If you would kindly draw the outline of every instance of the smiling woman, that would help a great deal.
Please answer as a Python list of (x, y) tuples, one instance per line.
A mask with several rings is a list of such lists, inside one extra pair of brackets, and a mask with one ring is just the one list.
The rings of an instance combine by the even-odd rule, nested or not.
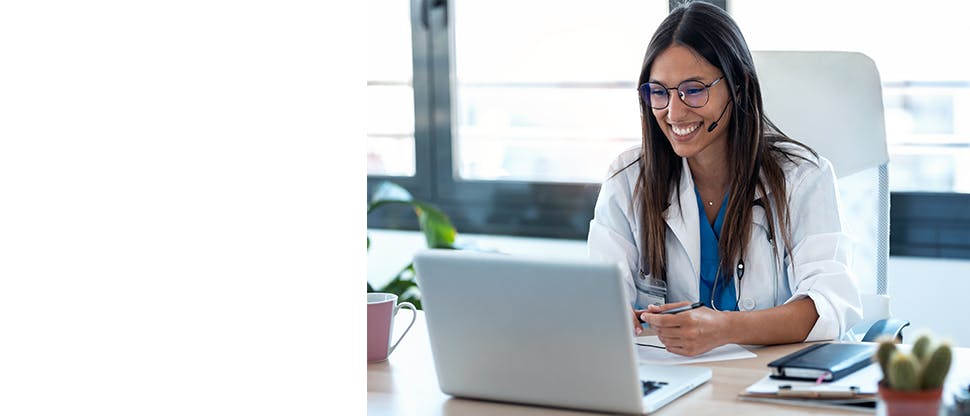
[[(621, 153), (611, 165), (612, 175), (603, 183), (590, 226), (588, 241), (591, 257), (623, 263), (628, 267), (627, 284), (635, 332), (640, 330), (640, 322), (648, 322), (671, 352), (687, 355), (701, 354), (725, 343), (768, 344), (839, 338), (862, 316), (859, 294), (848, 268), (846, 255), (837, 248), (849, 242), (841, 220), (837, 187), (831, 163), (806, 146), (786, 136), (765, 115), (759, 81), (751, 54), (738, 27), (726, 12), (705, 2), (692, 2), (674, 9), (656, 31), (647, 49), (638, 82), (643, 136), (641, 145)], [(671, 315), (662, 312), (701, 301), (706, 307)]]
[[(641, 99), (648, 103), (661, 128), (667, 136), (674, 151), (678, 156), (687, 158), (692, 165), (699, 165), (696, 174), (707, 174), (708, 178), (695, 178), (701, 198), (706, 201), (721, 201), (728, 181), (726, 158), (728, 129), (716, 129), (718, 121), (726, 115), (730, 120), (730, 113), (726, 113), (732, 100), (724, 87), (712, 89), (725, 78), (719, 70), (685, 46), (672, 45), (657, 57), (651, 70), (650, 81), (640, 88)], [(670, 98), (666, 85), (672, 85), (679, 82), (677, 89), (679, 100)], [(678, 79), (683, 73), (688, 75), (686, 79)], [(707, 206), (716, 212), (713, 202)], [(698, 129), (704, 125), (710, 126), (702, 130)], [(644, 97), (644, 91), (651, 93)], [(705, 80), (713, 80), (706, 84)], [(711, 212), (707, 215), (712, 219)]]

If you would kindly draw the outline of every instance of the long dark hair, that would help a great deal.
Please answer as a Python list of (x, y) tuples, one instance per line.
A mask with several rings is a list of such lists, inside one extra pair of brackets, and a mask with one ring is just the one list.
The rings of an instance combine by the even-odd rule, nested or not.
[[(731, 183), (725, 218), (719, 240), (720, 269), (730, 271), (746, 248), (751, 234), (753, 205), (756, 194), (767, 195), (770, 201), (762, 201), (770, 230), (774, 234), (775, 215), (779, 218), (781, 236), (788, 254), (792, 251), (789, 208), (787, 203), (783, 163), (799, 156), (779, 147), (779, 143), (791, 143), (803, 147), (817, 157), (816, 153), (805, 145), (785, 136), (764, 114), (760, 86), (751, 55), (740, 29), (726, 11), (707, 3), (696, 1), (676, 7), (657, 29), (648, 46), (637, 85), (647, 82), (653, 62), (660, 53), (675, 44), (687, 47), (722, 71), (733, 105), (728, 127), (727, 161), (729, 174), (736, 179)], [(648, 105), (641, 100), (642, 147), (638, 161), (640, 172), (634, 194), (635, 200), (641, 202), (639, 213), (642, 220), (641, 235), (641, 266), (655, 277), (666, 280), (665, 241), (666, 225), (664, 217), (672, 191), (678, 189), (683, 169), (681, 159), (673, 150)], [(724, 273), (725, 279), (731, 279), (730, 273)]]

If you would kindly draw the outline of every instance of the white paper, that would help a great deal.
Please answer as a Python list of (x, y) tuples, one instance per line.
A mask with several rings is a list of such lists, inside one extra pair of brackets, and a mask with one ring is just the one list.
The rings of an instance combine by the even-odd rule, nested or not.
[[(873, 363), (842, 378), (833, 382), (826, 382), (821, 384), (831, 387), (843, 387), (854, 386), (858, 387), (861, 393), (876, 393), (878, 388), (878, 382), (882, 377), (882, 373), (878, 363)], [(766, 393), (773, 394), (778, 392), (778, 386), (785, 385), (810, 387), (816, 384), (814, 381), (802, 381), (796, 380), (774, 379), (768, 375), (746, 389), (747, 393)]]
[[(637, 352), (640, 364), (687, 364), (714, 361), (718, 361), (753, 358), (757, 355), (736, 344), (726, 344), (713, 349), (703, 354), (693, 357), (688, 357), (672, 353), (664, 349), (639, 345), (637, 345)], [(636, 337), (635, 341), (640, 344), (644, 344), (664, 346), (656, 335)]]

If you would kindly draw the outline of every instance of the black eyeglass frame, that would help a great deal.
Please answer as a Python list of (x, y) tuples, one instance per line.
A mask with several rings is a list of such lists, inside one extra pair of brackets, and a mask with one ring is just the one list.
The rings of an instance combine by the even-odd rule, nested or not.
[[(644, 87), (654, 84), (661, 86), (666, 91), (675, 90), (677, 91), (677, 95), (684, 104), (691, 108), (702, 108), (709, 102), (710, 96), (709, 90), (726, 77), (722, 76), (708, 84), (695, 80), (686, 80), (682, 82), (676, 87), (667, 87), (663, 84), (658, 82), (648, 82), (643, 84), (638, 87), (638, 94), (641, 100), (646, 105), (655, 110), (661, 110), (666, 108), (670, 105), (671, 99), (671, 94), (667, 93), (667, 103), (662, 107), (657, 108), (650, 105), (649, 90), (647, 92), (647, 99), (644, 98)], [(691, 105), (686, 101), (684, 92), (679, 89), (686, 83), (691, 83), (696, 82), (703, 86), (707, 95), (704, 103), (698, 106)]]

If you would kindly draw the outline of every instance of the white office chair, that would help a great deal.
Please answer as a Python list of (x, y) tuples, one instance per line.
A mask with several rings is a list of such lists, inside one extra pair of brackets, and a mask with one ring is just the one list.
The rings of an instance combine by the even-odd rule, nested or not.
[(874, 341), (878, 336), (887, 335), (902, 339), (901, 331), (910, 322), (891, 317), (888, 294), (887, 267), (889, 252), (889, 213), (888, 158), (881, 84), (878, 71), (873, 61), (862, 53), (848, 52), (797, 51), (754, 51), (753, 56), (762, 89), (765, 113), (787, 135), (808, 145), (831, 161), (839, 181), (840, 199), (849, 233), (855, 243), (851, 266), (862, 294), (863, 320), (850, 330), (850, 337), (859, 340), (858, 334), (866, 333), (862, 341)]

